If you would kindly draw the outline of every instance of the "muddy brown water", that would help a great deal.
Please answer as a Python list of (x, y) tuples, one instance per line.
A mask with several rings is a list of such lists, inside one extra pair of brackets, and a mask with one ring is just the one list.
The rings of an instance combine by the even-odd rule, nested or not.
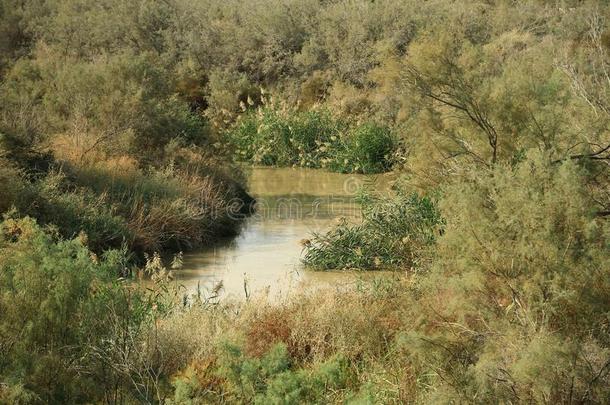
[(358, 189), (364, 185), (380, 190), (389, 189), (392, 175), (367, 176), (332, 173), (320, 170), (296, 168), (250, 168), (249, 173), (248, 190), (257, 200), (255, 213), (247, 219), (239, 236), (212, 247), (184, 254), (183, 268), (174, 273), (176, 280), (192, 293), (198, 291), (205, 297), (213, 296), (216, 289), (220, 298), (246, 299), (246, 295), (265, 294), (274, 299), (288, 296), (292, 293), (320, 287), (342, 288), (369, 276), (363, 272), (338, 271), (322, 272), (305, 269), (301, 262), (303, 246), (314, 232), (324, 232), (343, 217), (352, 222), (360, 219), (360, 207), (355, 199)]

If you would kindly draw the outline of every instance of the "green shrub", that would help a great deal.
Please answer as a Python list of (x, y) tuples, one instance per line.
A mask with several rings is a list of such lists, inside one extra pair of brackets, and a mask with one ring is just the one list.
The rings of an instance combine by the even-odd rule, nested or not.
[[(218, 375), (224, 380), (225, 398), (233, 402), (263, 404), (276, 404), (327, 403), (328, 399), (337, 391), (344, 390), (351, 377), (346, 359), (339, 355), (333, 356), (326, 361), (314, 366), (310, 369), (300, 368), (295, 365), (283, 343), (274, 346), (261, 358), (246, 357), (238, 346), (227, 344), (221, 351), (219, 361)], [(198, 385), (196, 379), (189, 378), (177, 380), (174, 384), (176, 388), (174, 403), (194, 403), (198, 400), (202, 400), (203, 392)], [(212, 399), (211, 393), (207, 391), (208, 399)]]
[(118, 390), (129, 392), (131, 389), (117, 363), (110, 363), (120, 357), (120, 353), (112, 351), (119, 348), (112, 343), (123, 336), (125, 344), (121, 350), (134, 350), (139, 339), (134, 339), (150, 321), (153, 302), (149, 301), (136, 290), (125, 288), (117, 282), (117, 275), (123, 273), (126, 262), (125, 251), (108, 251), (98, 258), (84, 246), (80, 239), (60, 240), (45, 232), (31, 218), (19, 219), (7, 219), (0, 224), (0, 349), (3, 353), (0, 359), (0, 380), (4, 381), (0, 393), (0, 402), (8, 398), (29, 398), (35, 403), (58, 403), (95, 402), (106, 394)]
[(344, 269), (352, 268), (369, 270), (382, 268), (417, 267), (422, 251), (434, 243), (442, 221), (434, 200), (429, 197), (421, 197), (416, 194), (407, 194), (399, 190), (396, 195), (390, 198), (384, 198), (366, 193), (359, 199), (363, 205), (363, 218), (361, 223), (351, 224), (345, 220), (340, 224), (324, 234), (315, 234), (307, 248), (303, 261), (309, 267), (319, 270)]

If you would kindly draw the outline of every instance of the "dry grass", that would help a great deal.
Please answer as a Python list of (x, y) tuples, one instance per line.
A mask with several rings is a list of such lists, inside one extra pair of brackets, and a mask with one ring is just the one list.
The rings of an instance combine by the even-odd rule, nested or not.
[(180, 148), (169, 154), (159, 168), (142, 169), (134, 158), (126, 155), (108, 156), (100, 154), (87, 154), (85, 159), (81, 159), (83, 146), (72, 142), (59, 153), (65, 178), (71, 183), (68, 187), (73, 190), (97, 196), (99, 201), (123, 220), (128, 232), (123, 236), (132, 251), (149, 252), (168, 250), (185, 250), (213, 242), (216, 238), (234, 234), (240, 222), (233, 219), (230, 204), (231, 200), (243, 197), (246, 203), (248, 198), (236, 178), (219, 167), (220, 163), (213, 158), (208, 158), (197, 150)]
[(405, 357), (392, 359), (399, 330), (405, 330), (404, 318), (408, 310), (406, 295), (408, 280), (395, 276), (383, 289), (373, 283), (348, 291), (337, 291), (329, 288), (295, 295), (279, 303), (271, 303), (264, 297), (256, 297), (244, 303), (228, 302), (211, 308), (192, 307), (165, 320), (158, 326), (163, 347), (171, 347), (172, 355), (166, 355), (177, 365), (189, 365), (187, 370), (171, 367), (177, 371), (175, 375), (178, 379), (186, 373), (201, 381), (202, 386), (211, 387), (220, 383), (211, 371), (223, 344), (229, 342), (243, 348), (245, 355), (251, 358), (261, 358), (278, 343), (284, 343), (292, 360), (299, 367), (309, 367), (323, 362), (339, 354), (349, 360), (357, 379), (354, 383), (359, 386), (373, 379), (377, 379), (377, 386), (387, 390), (387, 394), (393, 398), (408, 397), (414, 390), (415, 379)]

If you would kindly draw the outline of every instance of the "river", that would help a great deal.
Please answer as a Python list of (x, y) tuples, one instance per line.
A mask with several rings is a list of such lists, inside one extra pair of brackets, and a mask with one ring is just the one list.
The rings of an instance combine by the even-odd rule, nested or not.
[(341, 218), (356, 222), (360, 215), (360, 208), (355, 199), (358, 189), (365, 184), (378, 188), (386, 188), (390, 183), (388, 175), (372, 176), (337, 174), (319, 170), (296, 168), (249, 168), (248, 185), (250, 194), (257, 199), (256, 213), (247, 219), (239, 236), (205, 249), (194, 251), (184, 255), (182, 268), (175, 273), (176, 280), (192, 292), (200, 291), (203, 296), (230, 297), (234, 299), (243, 299), (254, 294), (265, 294), (274, 300), (305, 289), (325, 287), (340, 288), (353, 283), (365, 275), (361, 272), (338, 271), (328, 272), (311, 271), (303, 268), (301, 261), (304, 245), (313, 232), (323, 232)]

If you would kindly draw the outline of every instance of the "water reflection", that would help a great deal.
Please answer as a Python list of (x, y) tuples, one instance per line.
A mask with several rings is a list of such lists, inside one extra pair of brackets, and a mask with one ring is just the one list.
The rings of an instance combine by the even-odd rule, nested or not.
[(357, 190), (363, 185), (374, 182), (376, 188), (385, 188), (389, 183), (387, 176), (370, 177), (340, 174), (308, 169), (286, 168), (253, 168), (249, 177), (249, 190), (257, 200), (256, 213), (247, 220), (240, 236), (224, 243), (185, 255), (183, 269), (176, 273), (176, 279), (192, 291), (199, 287), (206, 293), (222, 282), (221, 295), (244, 299), (247, 294), (266, 292), (273, 298), (306, 288), (315, 288), (321, 286), (335, 286), (339, 288), (355, 281), (354, 272), (314, 272), (303, 269), (300, 260), (306, 238), (313, 232), (322, 232), (338, 219), (358, 220), (360, 209), (356, 201)]

